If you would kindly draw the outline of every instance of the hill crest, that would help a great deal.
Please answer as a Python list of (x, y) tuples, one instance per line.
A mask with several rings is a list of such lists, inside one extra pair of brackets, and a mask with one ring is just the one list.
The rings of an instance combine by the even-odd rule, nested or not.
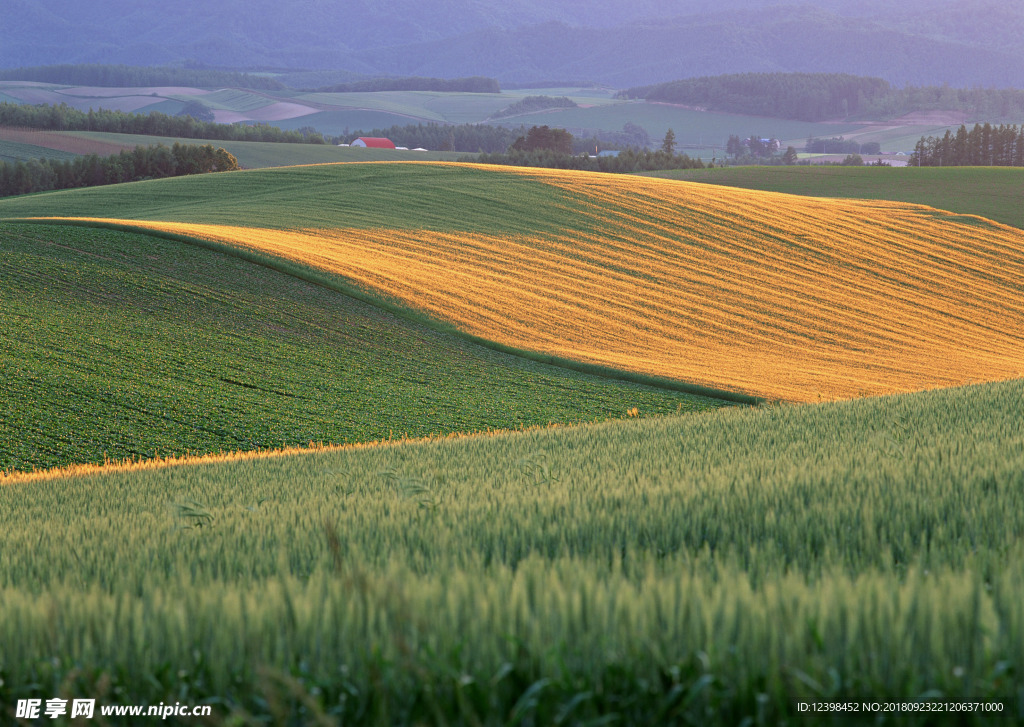
[[(281, 194), (261, 200), (261, 215), (312, 202), (330, 190), (342, 200), (333, 224), (290, 224), (274, 229), (225, 205), (244, 189), (249, 172), (183, 186), (199, 201), (204, 185), (219, 183), (219, 195), (166, 211), (139, 209), (135, 220), (125, 199), (108, 208), (120, 216), (81, 222), (125, 225), (200, 238), (316, 270), (471, 335), (523, 351), (770, 398), (810, 402), (909, 391), (1024, 376), (1024, 297), (1015, 281), (1024, 278), (1024, 232), (987, 220), (904, 203), (809, 198), (662, 180), (540, 170), (506, 170), (471, 165), (390, 163), (276, 170)], [(398, 224), (386, 224), (387, 214), (363, 216), (382, 201), (353, 189), (350, 182), (363, 177), (416, 201), (422, 186), (433, 186), (434, 201), (445, 206), (447, 226), (415, 224), (415, 208)], [(523, 232), (523, 219), (512, 225), (494, 199), (527, 195), (536, 230)], [(321, 180), (315, 191), (286, 185), (287, 176), (301, 173)], [(486, 186), (492, 196), (476, 209), (471, 198)], [(96, 209), (105, 192), (93, 189), (87, 208)], [(75, 217), (73, 197), (65, 196), (60, 207)]]

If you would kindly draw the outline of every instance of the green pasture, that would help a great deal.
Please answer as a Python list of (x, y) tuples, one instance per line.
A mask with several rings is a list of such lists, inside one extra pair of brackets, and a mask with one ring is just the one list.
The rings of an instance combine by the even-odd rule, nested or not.
[[(852, 133), (847, 133), (844, 138), (856, 140), (862, 143), (876, 141), (880, 143), (884, 151), (903, 151), (908, 153), (912, 152), (919, 141), (923, 137), (935, 137), (940, 138), (948, 131), (955, 136), (961, 124), (947, 125), (922, 125), (888, 126), (883, 123), (866, 126)], [(975, 121), (971, 121), (966, 124), (968, 129), (974, 126)], [(1019, 126), (1021, 121), (1004, 122)], [(978, 123), (985, 123), (986, 119), (980, 119)]]
[(261, 94), (238, 89), (223, 89), (210, 93), (197, 96), (172, 96), (171, 98), (177, 100), (194, 100), (210, 108), (243, 112), (253, 110), (264, 107), (276, 102), (276, 99)]
[(147, 114), (155, 112), (162, 113), (171, 116), (175, 116), (185, 109), (186, 104), (182, 101), (168, 99), (158, 101), (150, 105), (138, 109), (135, 113), (143, 114)]
[(651, 176), (808, 196), (890, 200), (920, 204), (959, 213), (979, 215), (1007, 225), (1024, 228), (1024, 170), (1018, 168), (990, 167), (916, 168), (862, 167), (785, 166), (777, 167), (754, 166), (750, 167), (728, 167), (698, 170), (677, 170), (647, 173)]
[[(856, 141), (860, 143), (878, 142), (884, 152), (896, 152), (903, 151), (909, 155), (922, 137), (935, 136), (941, 137), (948, 129), (954, 136), (960, 125), (948, 126), (923, 125), (888, 127), (883, 125), (877, 126), (865, 126), (851, 133), (841, 134), (846, 139)], [(800, 151), (804, 150), (803, 144), (795, 146)]]
[[(581, 224), (574, 212), (572, 195), (532, 178), (509, 173), (500, 168), (385, 163), (277, 168), (192, 176), (55, 192), (0, 200), (0, 218), (43, 216), (80, 216), (238, 225), (284, 229), (348, 227), (476, 231), (495, 234), (530, 234), (547, 231), (559, 231)], [(374, 151), (348, 148), (336, 152)], [(414, 152), (403, 152), (405, 160)]]
[(459, 108), (461, 113), (468, 114), (478, 120), (481, 115), (486, 116), (491, 108), (499, 108), (503, 105), (500, 94), (455, 94), (424, 92), (357, 92), (353, 93), (315, 93), (298, 96), (294, 100), (299, 103), (306, 102), (333, 107), (331, 111), (340, 112), (351, 110), (371, 110), (405, 116), (418, 121), (446, 122), (443, 109)]
[(643, 415), (712, 408), (724, 402), (584, 375), (491, 351), (399, 318), (354, 299), (270, 269), (192, 245), (143, 235), (70, 226), (0, 225), (0, 367), (5, 373), (0, 405), (0, 472), (116, 459), (307, 445), (312, 442), (346, 443), (624, 417), (635, 406)]
[(19, 162), (27, 162), (31, 160), (43, 158), (53, 160), (61, 161), (73, 159), (79, 156), (73, 153), (17, 142), (0, 140), (0, 162), (14, 163)]
[(291, 119), (272, 122), (273, 125), (286, 130), (293, 130), (305, 127), (311, 127), (326, 135), (339, 137), (347, 143), (356, 137), (356, 132), (368, 132), (374, 129), (384, 129), (394, 126), (414, 125), (420, 123), (437, 123), (432, 119), (400, 113), (380, 111), (375, 109), (331, 109)]
[(569, 108), (516, 116), (501, 121), (501, 125), (546, 125), (574, 129), (620, 131), (627, 122), (643, 127), (654, 142), (660, 142), (669, 128), (673, 129), (677, 145), (716, 145), (723, 150), (730, 135), (773, 137), (802, 148), (809, 136), (833, 137), (862, 127), (857, 124), (830, 124), (795, 121), (711, 112), (701, 112), (665, 104), (658, 104), (639, 101), (620, 101), (587, 108)]
[(567, 88), (563, 89), (541, 89), (505, 91), (496, 94), (413, 91), (361, 92), (349, 93), (315, 93), (299, 95), (293, 99), (297, 102), (306, 102), (337, 107), (332, 113), (343, 113), (349, 110), (371, 110), (405, 116), (418, 120), (460, 124), (480, 122), (496, 112), (530, 95), (566, 96), (581, 104), (593, 105), (617, 103), (605, 92)]
[(429, 161), (453, 161), (464, 155), (451, 152), (417, 152), (382, 149), (345, 148), (331, 145), (292, 143), (225, 141), (215, 140), (211, 141), (183, 138), (97, 132), (67, 132), (65, 134), (114, 143), (147, 146), (161, 144), (169, 146), (175, 143), (186, 144), (210, 144), (224, 148), (235, 156), (243, 167), (251, 169), (297, 165), (331, 163), (351, 161), (405, 161), (410, 159)]
[[(748, 408), (465, 439), (0, 485), (0, 709), (9, 721), (18, 698), (92, 698), (100, 704), (211, 704), (216, 725), (775, 725), (788, 724), (1011, 725), (1024, 721), (1024, 547), (1024, 436), (1019, 423), (1024, 381), (1014, 382), (824, 405)], [(846, 714), (799, 711), (799, 703), (862, 704), (895, 702), (910, 711)]]

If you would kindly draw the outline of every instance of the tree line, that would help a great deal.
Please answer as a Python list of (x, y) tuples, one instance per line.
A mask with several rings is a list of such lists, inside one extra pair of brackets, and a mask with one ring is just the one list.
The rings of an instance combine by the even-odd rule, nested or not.
[(942, 137), (922, 137), (918, 142), (908, 162), (912, 166), (1024, 166), (1024, 127), (1005, 125), (994, 126), (989, 123), (977, 124), (969, 131), (964, 124), (954, 134), (948, 129)]
[(14, 163), (0, 162), (0, 197), (74, 188), (106, 185), (134, 181), (240, 169), (237, 159), (223, 148), (215, 148), (211, 145), (184, 145), (176, 143), (170, 148), (163, 145), (137, 148), (104, 158), (94, 154), (64, 161), (42, 159)]
[(574, 153), (575, 141), (570, 133), (563, 129), (552, 129), (547, 126), (534, 126), (524, 135), (519, 137), (504, 153), (483, 153), (465, 160), (485, 164), (538, 167), (617, 173), (632, 173), (655, 170), (704, 168), (703, 162), (683, 154), (674, 154), (674, 133), (669, 130), (660, 149), (656, 150), (629, 148), (607, 156), (593, 156), (588, 153)]
[(820, 121), (831, 118), (870, 117), (889, 118), (917, 111), (940, 110), (958, 110), (992, 118), (1018, 118), (1024, 114), (1024, 89), (958, 89), (947, 86), (913, 86), (894, 88), (884, 79), (835, 73), (744, 73), (686, 79), (628, 89), (619, 93), (620, 98), (641, 98), (648, 101), (672, 103), (732, 113), (807, 121)]
[(620, 92), (619, 97), (634, 98), (708, 108), (719, 111), (769, 117), (814, 121), (857, 114), (872, 100), (889, 92), (891, 88), (886, 80), (834, 73), (745, 73), (701, 77), (633, 88)]
[(65, 105), (29, 105), (4, 102), (0, 104), (0, 126), (20, 127), (47, 130), (90, 131), (176, 137), (207, 140), (279, 142), (324, 144), (327, 140), (318, 132), (308, 130), (288, 131), (266, 124), (224, 124), (199, 120), (191, 116), (171, 116), (158, 112), (139, 114), (101, 109), (84, 112)]
[(155, 67), (142, 67), (122, 65), (88, 64), (77, 65), (63, 64), (0, 70), (0, 80), (11, 80), (87, 86), (119, 87), (172, 86), (214, 87), (234, 87), (263, 90), (282, 90), (287, 87), (275, 78), (245, 73), (202, 69)]
[(692, 158), (685, 154), (670, 154), (660, 149), (656, 151), (631, 149), (622, 150), (615, 156), (591, 156), (587, 154), (569, 154), (547, 149), (540, 149), (531, 151), (510, 150), (505, 153), (490, 154), (484, 153), (464, 160), (484, 164), (536, 167), (615, 173), (634, 173), (648, 171), (675, 169), (701, 169), (706, 167), (700, 159)]

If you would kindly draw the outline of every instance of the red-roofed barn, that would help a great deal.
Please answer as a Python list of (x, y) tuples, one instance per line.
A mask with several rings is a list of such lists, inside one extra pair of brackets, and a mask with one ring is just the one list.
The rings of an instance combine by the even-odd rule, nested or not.
[(351, 147), (361, 147), (378, 148), (395, 149), (396, 147), (392, 141), (386, 138), (368, 137), (359, 137), (351, 143)]

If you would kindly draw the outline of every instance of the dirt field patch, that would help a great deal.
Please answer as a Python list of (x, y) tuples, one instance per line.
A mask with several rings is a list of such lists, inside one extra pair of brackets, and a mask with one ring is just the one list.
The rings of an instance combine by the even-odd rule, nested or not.
[(46, 131), (23, 128), (0, 127), (0, 140), (16, 142), (83, 155), (94, 154), (105, 156), (116, 154), (123, 150), (131, 150), (134, 145), (112, 143), (79, 137), (67, 132)]

